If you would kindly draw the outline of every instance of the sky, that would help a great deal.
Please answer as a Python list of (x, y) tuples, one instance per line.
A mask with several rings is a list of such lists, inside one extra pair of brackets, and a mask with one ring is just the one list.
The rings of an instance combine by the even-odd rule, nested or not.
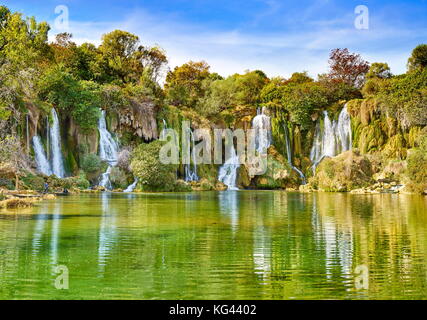
[[(211, 66), (211, 70), (224, 76), (256, 69), (262, 70), (270, 77), (277, 76), (288, 77), (294, 72), (306, 71), (313, 77), (328, 71), (328, 53), (335, 48), (347, 48), (351, 51), (359, 53), (370, 62), (387, 62), (394, 74), (405, 73), (407, 60), (416, 44), (427, 43), (427, 0), (413, 0), (403, 1), (387, 0), (367, 1), (299, 0), (295, 1), (279, 0), (151, 0), (107, 0), (101, 1), (79, 0), (0, 0), (0, 4), (4, 5), (27, 16), (35, 16), (38, 21), (46, 21), (51, 25), (50, 40), (54, 39), (55, 34), (66, 31), (73, 34), (74, 41), (78, 43), (89, 42), (100, 44), (102, 35), (116, 29), (126, 30), (139, 36), (142, 44), (148, 46), (158, 45), (166, 51), (171, 68), (189, 61), (205, 60)], [(69, 27), (62, 23), (63, 11), (54, 13), (57, 6), (66, 6), (69, 14)], [(365, 6), (362, 11), (354, 12), (359, 5)]]

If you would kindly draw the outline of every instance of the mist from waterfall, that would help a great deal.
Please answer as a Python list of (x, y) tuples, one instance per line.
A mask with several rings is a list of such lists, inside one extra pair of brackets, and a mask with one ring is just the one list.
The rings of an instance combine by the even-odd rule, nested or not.
[(32, 140), (33, 144), (33, 147), (35, 155), (35, 159), (37, 166), (38, 171), (44, 174), (49, 176), (52, 175), (52, 170), (49, 162), (44, 149), (40, 136), (34, 136)]
[(64, 178), (65, 174), (62, 151), (61, 143), (60, 128), (60, 124), (58, 116), (55, 109), (53, 107), (51, 112), (52, 118), (52, 125), (50, 129), (51, 159), (52, 168), (52, 172), (59, 178)]
[(99, 186), (103, 187), (109, 190), (113, 189), (112, 188), (110, 178), (112, 167), (116, 166), (118, 161), (117, 157), (119, 148), (118, 144), (107, 129), (106, 120), (106, 113), (103, 109), (98, 124), (98, 128), (100, 136), (99, 155), (101, 159), (107, 162), (109, 166), (106, 172), (102, 174)]
[(292, 157), (293, 159), (292, 153), (292, 149), (289, 134), (287, 125), (286, 124), (284, 125), (285, 137), (286, 144), (287, 158), (288, 162), (291, 167), (294, 171), (298, 173), (304, 185), (306, 184), (306, 178), (303, 172), (293, 165)]
[(331, 120), (327, 111), (324, 111), (324, 124), (322, 129), (319, 119), (316, 125), (314, 141), (310, 156), (311, 162), (312, 160), (314, 170), (324, 157), (333, 157), (348, 150), (352, 149), (351, 119), (347, 109), (347, 105), (345, 105), (340, 114), (337, 120)]
[(234, 145), (231, 145), (230, 156), (230, 158), (226, 160), (226, 161), (219, 171), (219, 175), (218, 180), (225, 184), (228, 188), (228, 190), (239, 190), (237, 186), (236, 185), (237, 175), (237, 171), (240, 166), (240, 163), (239, 158), (234, 147)]

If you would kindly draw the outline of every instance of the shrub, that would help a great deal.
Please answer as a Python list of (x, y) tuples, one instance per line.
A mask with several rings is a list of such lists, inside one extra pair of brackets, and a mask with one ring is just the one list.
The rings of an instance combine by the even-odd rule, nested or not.
[(113, 167), (111, 170), (110, 176), (110, 180), (113, 186), (113, 188), (125, 189), (128, 185), (128, 181), (126, 173), (121, 169), (118, 167)]
[(132, 152), (131, 169), (134, 175), (134, 176), (138, 178), (143, 189), (149, 191), (175, 191), (175, 182), (177, 166), (175, 165), (166, 165), (161, 163), (159, 157), (160, 150), (164, 143), (160, 141), (155, 141), (149, 144), (141, 144)]
[(0, 178), (0, 187), (3, 187), (9, 190), (13, 190), (15, 187), (14, 182), (8, 179), (4, 178)]
[(102, 166), (102, 162), (99, 156), (95, 154), (88, 154), (84, 156), (82, 160), (81, 167), (84, 171), (88, 173), (92, 173), (96, 172), (100, 170)]
[[(410, 181), (407, 186), (410, 191), (418, 193), (423, 193), (427, 188), (427, 149), (424, 145), (424, 143), (421, 143), (421, 148), (410, 151), (407, 160), (407, 170), (406, 175)], [(424, 140), (427, 140), (427, 137), (424, 137)]]
[(41, 177), (32, 174), (28, 174), (28, 175), (22, 178), (22, 180), (26, 189), (34, 190), (38, 191), (42, 191), (44, 188), (44, 184), (45, 180)]

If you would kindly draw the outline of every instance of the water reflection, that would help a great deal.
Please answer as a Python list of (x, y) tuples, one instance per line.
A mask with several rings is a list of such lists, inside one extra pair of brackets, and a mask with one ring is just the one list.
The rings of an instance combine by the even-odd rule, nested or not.
[(233, 232), (237, 231), (239, 223), (239, 191), (227, 191), (218, 193), (219, 206), (221, 214), (230, 219), (230, 224)]
[[(67, 292), (68, 298), (79, 299), (113, 298), (150, 299), (342, 299), (362, 298), (385, 299), (391, 298), (410, 299), (427, 297), (427, 199), (423, 197), (381, 195), (365, 196), (320, 193), (308, 194), (264, 191), (178, 194), (120, 194), (84, 195), (44, 202), (27, 212), (1, 212), (0, 219), (0, 298), (57, 298), (58, 291), (52, 289), (51, 264), (66, 264), (73, 273), (73, 284)], [(369, 289), (359, 290), (354, 286), (355, 268), (365, 264), (369, 269)]]
[(112, 198), (110, 193), (104, 192), (101, 196), (101, 203), (102, 215), (100, 220), (100, 224), (98, 242), (98, 272), (101, 277), (105, 271), (105, 268), (107, 264), (107, 261), (110, 257), (110, 252), (116, 241), (116, 211), (114, 206), (110, 206), (111, 198)]
[(61, 221), (61, 216), (62, 214), (60, 202), (56, 202), (53, 204), (52, 213), (53, 217), (51, 221), (52, 225), (51, 230), (51, 262), (54, 267), (58, 265), (58, 250), (60, 233)]

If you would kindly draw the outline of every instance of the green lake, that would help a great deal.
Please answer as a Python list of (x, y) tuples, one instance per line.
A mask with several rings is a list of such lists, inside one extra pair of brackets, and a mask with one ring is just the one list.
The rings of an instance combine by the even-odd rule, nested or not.
[[(231, 191), (224, 192), (141, 194), (85, 194), (41, 202), (31, 209), (0, 211), (0, 299), (427, 299), (427, 197), (404, 195), (361, 195), (322, 193), (307, 194), (278, 191)], [(55, 289), (56, 266), (66, 266), (69, 273), (69, 290)], [(360, 265), (368, 271), (368, 281), (361, 287), (357, 285)]]

